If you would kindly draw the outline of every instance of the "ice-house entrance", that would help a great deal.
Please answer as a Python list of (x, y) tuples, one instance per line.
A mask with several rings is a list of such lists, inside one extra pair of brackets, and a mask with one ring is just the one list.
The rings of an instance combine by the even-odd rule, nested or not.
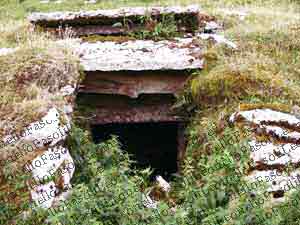
[(187, 121), (175, 113), (172, 107), (176, 101), (176, 95), (182, 91), (185, 84), (194, 70), (202, 68), (203, 60), (200, 56), (202, 48), (195, 38), (179, 38), (172, 40), (157, 41), (149, 40), (134, 40), (119, 42), (108, 41), (104, 42), (85, 42), (79, 45), (80, 59), (84, 68), (85, 78), (82, 83), (77, 98), (78, 106), (89, 112), (88, 118), (95, 142), (101, 142), (113, 134), (118, 136), (124, 150), (131, 154), (139, 167), (151, 167), (156, 175), (160, 175), (168, 179), (172, 173), (180, 172), (180, 163), (184, 157), (185, 147), (184, 128)]
[(154, 170), (153, 175), (161, 175), (166, 178), (169, 178), (172, 173), (176, 173), (177, 171), (178, 132), (179, 124), (175, 122), (148, 122), (146, 123), (114, 123), (102, 125), (95, 125), (92, 129), (93, 138), (96, 143), (109, 139), (111, 134), (118, 136), (123, 149), (127, 151), (131, 156), (132, 160), (136, 161), (135, 167), (144, 168), (150, 167)]
[(150, 167), (153, 171), (152, 178), (156, 175), (162, 175), (166, 180), (170, 179), (172, 174), (178, 172), (180, 162), (185, 150), (185, 145), (184, 130), (186, 122), (181, 118), (172, 112), (171, 108), (176, 99), (172, 94), (142, 94), (137, 98), (131, 98), (128, 96), (104, 94), (80, 93), (77, 98), (78, 105), (87, 111), (87, 118), (91, 118), (90, 120), (91, 130), (95, 143), (99, 143), (108, 139), (113, 135), (117, 136), (123, 150), (128, 152), (133, 160), (136, 162), (133, 166), (142, 169)]
[[(198, 6), (188, 6), (186, 7), (165, 7), (125, 8), (113, 10), (100, 10), (88, 12), (71, 12), (59, 14), (44, 15), (43, 13), (36, 13), (30, 16), (29, 20), (36, 28), (52, 33), (58, 37), (63, 37), (67, 33), (78, 38), (68, 42), (79, 57), (85, 77), (81, 84), (77, 98), (78, 107), (88, 112), (86, 117), (92, 130), (96, 142), (102, 141), (112, 134), (118, 135), (124, 150), (132, 154), (141, 166), (150, 166), (163, 176), (180, 170), (178, 166), (184, 155), (185, 148), (184, 131), (186, 120), (172, 111), (172, 106), (175, 102), (175, 96), (182, 90), (185, 83), (193, 71), (203, 68), (202, 45), (195, 34), (205, 25), (206, 17), (201, 14)], [(166, 17), (173, 18), (173, 26), (181, 35), (176, 38), (170, 38), (163, 40), (140, 40), (127, 35), (133, 32), (139, 32), (150, 29), (149, 22), (162, 23)]]

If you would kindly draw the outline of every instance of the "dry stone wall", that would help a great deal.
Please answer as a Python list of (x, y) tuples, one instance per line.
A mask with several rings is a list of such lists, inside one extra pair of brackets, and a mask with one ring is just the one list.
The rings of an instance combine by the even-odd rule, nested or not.
[(230, 120), (232, 123), (242, 125), (250, 128), (253, 132), (249, 144), (251, 150), (250, 157), (253, 163), (251, 171), (248, 175), (247, 179), (251, 181), (264, 181), (269, 185), (268, 190), (273, 196), (273, 201), (284, 201), (286, 192), (292, 192), (300, 183), (300, 170), (296, 168), (300, 161), (300, 119), (295, 115), (274, 110), (272, 109), (265, 108), (261, 109), (257, 109), (241, 111), (235, 113), (231, 115)]

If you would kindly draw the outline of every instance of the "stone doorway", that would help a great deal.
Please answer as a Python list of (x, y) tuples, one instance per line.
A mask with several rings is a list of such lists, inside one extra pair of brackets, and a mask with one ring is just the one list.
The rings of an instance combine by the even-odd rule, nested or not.
[(97, 143), (104, 141), (110, 138), (111, 135), (117, 135), (122, 147), (122, 149), (129, 153), (132, 160), (136, 161), (135, 166), (142, 169), (150, 166), (153, 171), (152, 176), (161, 175), (168, 180), (171, 178), (172, 174), (177, 172), (181, 153), (184, 149), (182, 145), (183, 141), (182, 130), (182, 124), (178, 122), (147, 122), (145, 123), (115, 123), (96, 125), (92, 125), (92, 132), (94, 140)]

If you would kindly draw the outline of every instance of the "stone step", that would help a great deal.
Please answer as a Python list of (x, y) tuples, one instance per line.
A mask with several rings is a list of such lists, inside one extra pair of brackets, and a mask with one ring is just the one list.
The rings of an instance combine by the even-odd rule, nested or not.
[(70, 27), (75, 36), (89, 35), (94, 34), (104, 35), (125, 34), (135, 30), (144, 28), (152, 24), (147, 23), (150, 18), (160, 22), (167, 16), (174, 15), (174, 20), (177, 26), (178, 30), (192, 32), (197, 30), (202, 21), (211, 18), (200, 13), (200, 8), (196, 5), (183, 7), (179, 6), (171, 7), (145, 7), (125, 8), (105, 10), (70, 12), (33, 13), (28, 16), (28, 20), (33, 24), (43, 28), (47, 31), (59, 32), (67, 27)]
[[(200, 43), (197, 39), (189, 38), (184, 38), (171, 41), (161, 41), (157, 42), (150, 40), (139, 40), (120, 43), (112, 42), (101, 42), (91, 43), (85, 42), (77, 43), (72, 46), (80, 58), (80, 62), (86, 75), (85, 79), (81, 86), (80, 93), (115, 94), (136, 98), (142, 94), (174, 94), (180, 91), (183, 87), (190, 74), (195, 70), (203, 68), (203, 60), (201, 56), (202, 49)], [(61, 40), (63, 44), (67, 41)]]
[[(181, 39), (159, 41), (157, 42), (150, 40), (141, 40), (129, 41), (121, 43), (113, 42), (112, 41), (91, 43), (85, 42), (78, 43), (71, 45), (80, 57), (80, 61), (85, 72), (96, 71), (148, 71), (177, 70), (200, 69), (203, 67), (203, 60), (201, 54), (202, 51), (201, 44), (197, 39), (191, 38), (179, 38)], [(67, 41), (63, 40), (62, 44), (66, 43)]]

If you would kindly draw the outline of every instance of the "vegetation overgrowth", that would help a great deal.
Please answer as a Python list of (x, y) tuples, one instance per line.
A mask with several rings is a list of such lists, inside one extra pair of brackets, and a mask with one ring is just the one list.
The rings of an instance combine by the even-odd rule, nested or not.
[[(149, 170), (134, 170), (128, 155), (122, 151), (116, 136), (107, 142), (96, 145), (92, 143), (89, 132), (74, 126), (68, 142), (72, 155), (77, 163), (75, 176), (72, 181), (73, 187), (72, 197), (68, 201), (68, 206), (54, 214), (29, 206), (28, 196), (23, 195), (25, 175), (16, 180), (9, 177), (10, 167), (2, 171), (1, 178), (5, 176), (6, 184), (2, 178), (0, 190), (3, 196), (9, 191), (19, 191), (17, 202), (0, 202), (0, 224), (126, 224), (130, 225), (139, 224), (172, 224), (273, 225), (297, 225), (300, 221), (299, 206), (293, 201), (299, 198), (299, 190), (290, 195), (285, 203), (273, 205), (269, 198), (263, 195), (265, 188), (264, 184), (257, 187), (257, 191), (239, 192), (244, 183), (249, 185), (237, 171), (247, 175), (250, 166), (248, 150), (241, 151), (248, 138), (242, 131), (227, 124), (228, 117), (240, 107), (265, 106), (287, 112), (295, 105), (299, 106), (300, 76), (300, 2), (296, 0), (285, 1), (281, 0), (225, 0), (211, 1), (207, 0), (157, 1), (148, 0), (108, 1), (100, 1), (95, 5), (85, 4), (83, 0), (74, 0), (59, 4), (54, 3), (42, 4), (37, 0), (3, 0), (0, 4), (0, 47), (17, 47), (18, 51), (8, 56), (0, 56), (0, 131), (10, 123), (20, 127), (36, 118), (48, 108), (48, 103), (54, 99), (56, 104), (62, 104), (60, 99), (55, 96), (55, 92), (66, 79), (78, 79), (80, 75), (77, 61), (67, 49), (63, 51), (55, 45), (51, 36), (32, 31), (25, 17), (28, 13), (36, 11), (48, 11), (109, 8), (124, 6), (149, 5), (166, 5), (199, 3), (205, 11), (214, 16), (225, 28), (224, 35), (238, 45), (238, 50), (233, 50), (223, 45), (211, 45), (209, 40), (204, 46), (205, 69), (195, 73), (178, 100), (177, 106), (184, 111), (189, 110), (191, 123), (186, 132), (189, 140), (185, 161), (182, 166), (182, 174), (174, 176), (171, 193), (159, 206), (157, 210), (145, 208), (142, 204), (142, 194), (149, 185)], [(218, 141), (235, 135), (238, 131), (239, 138), (230, 143), (225, 143), (221, 149)], [(247, 16), (243, 19), (238, 16), (228, 14), (228, 10), (246, 11)], [(55, 79), (58, 73), (72, 75), (59, 81)], [(11, 149), (1, 149), (0, 158), (5, 156)], [(166, 35), (173, 34), (171, 29)], [(203, 176), (204, 171), (211, 171)], [(20, 213), (23, 209), (26, 213)], [(263, 204), (259, 203), (263, 199)]]

